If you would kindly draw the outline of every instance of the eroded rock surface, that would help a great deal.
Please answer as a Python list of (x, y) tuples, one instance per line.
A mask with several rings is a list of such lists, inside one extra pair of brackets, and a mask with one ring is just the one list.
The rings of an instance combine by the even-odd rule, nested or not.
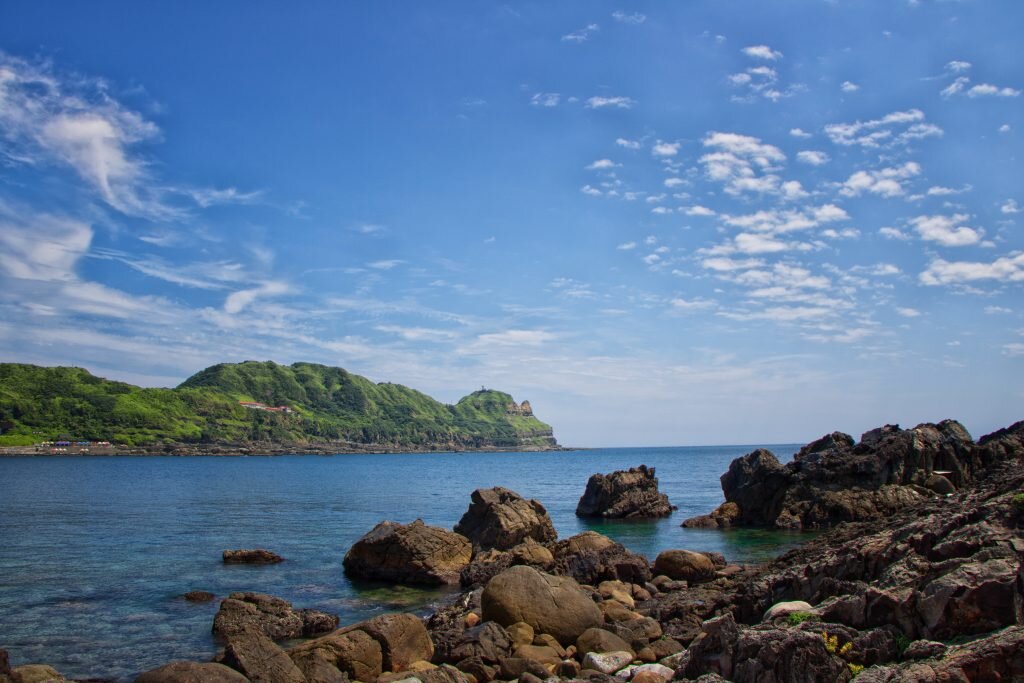
[(555, 540), (557, 536), (551, 519), (543, 505), (536, 500), (523, 498), (515, 492), (502, 487), (478, 489), (471, 494), (471, 504), (454, 528), (455, 532), (468, 538), (477, 549), (487, 549), (508, 550), (528, 540), (543, 543)]
[(585, 491), (576, 508), (576, 515), (582, 517), (599, 517), (612, 519), (625, 518), (656, 518), (669, 516), (673, 509), (666, 494), (659, 492), (655, 469), (642, 465), (623, 471), (617, 471), (610, 474), (593, 474), (588, 481)]
[(465, 536), (438, 527), (427, 526), (419, 519), (407, 525), (387, 521), (381, 522), (355, 543), (346, 555), (343, 562), (346, 574), (355, 578), (403, 583), (432, 585), (457, 584), (462, 570), (469, 564), (472, 554), (472, 545)]

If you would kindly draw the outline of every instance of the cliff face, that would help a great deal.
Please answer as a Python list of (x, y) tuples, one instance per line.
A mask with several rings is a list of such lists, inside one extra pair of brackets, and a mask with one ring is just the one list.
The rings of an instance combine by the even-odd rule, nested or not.
[(309, 450), (322, 446), (327, 449), (454, 450), (490, 448), (535, 450), (557, 448), (551, 427), (535, 417), (528, 402), (517, 404), (509, 394), (491, 390), (476, 391), (453, 405), (443, 404), (420, 392), (398, 384), (376, 383), (340, 368), (304, 363), (283, 366), (275, 363), (250, 361), (236, 364), (219, 364), (198, 372), (174, 389), (146, 389), (98, 378), (79, 368), (46, 368), (16, 364), (0, 364), (0, 446), (23, 446), (57, 439), (103, 441), (132, 446), (224, 444), (267, 444)]

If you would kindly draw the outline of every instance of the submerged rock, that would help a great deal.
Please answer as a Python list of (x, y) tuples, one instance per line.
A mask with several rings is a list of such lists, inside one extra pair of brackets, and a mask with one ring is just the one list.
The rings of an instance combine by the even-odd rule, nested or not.
[(502, 487), (478, 489), (471, 494), (471, 505), (454, 528), (455, 532), (468, 538), (477, 549), (487, 549), (508, 550), (528, 540), (543, 543), (555, 540), (557, 536), (551, 519), (543, 505), (538, 501), (525, 499), (515, 492)]
[(239, 549), (235, 550), (227, 550), (223, 551), (223, 562), (226, 564), (273, 564), (283, 562), (284, 558), (277, 554), (265, 549)]
[(595, 474), (591, 476), (576, 509), (576, 515), (582, 517), (623, 518), (656, 518), (669, 516), (673, 509), (666, 494), (659, 492), (655, 469), (641, 465), (624, 471), (617, 471), (610, 474)]
[(472, 554), (472, 545), (465, 536), (437, 527), (426, 526), (420, 519), (406, 525), (388, 521), (381, 522), (355, 543), (346, 555), (343, 562), (346, 574), (355, 578), (413, 584), (441, 585), (458, 583), (462, 569), (469, 564)]

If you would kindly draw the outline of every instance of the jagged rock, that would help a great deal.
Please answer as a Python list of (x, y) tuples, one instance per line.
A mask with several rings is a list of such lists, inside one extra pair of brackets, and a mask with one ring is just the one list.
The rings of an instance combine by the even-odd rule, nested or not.
[(557, 536), (552, 522), (544, 506), (536, 500), (526, 500), (514, 491), (500, 487), (488, 489), (477, 489), (471, 495), (471, 504), (466, 512), (455, 526), (454, 531), (468, 538), (477, 549), (492, 549), (505, 550), (513, 548), (528, 539), (541, 543), (555, 540)]
[(265, 549), (239, 549), (235, 550), (223, 550), (223, 563), (228, 564), (273, 564), (283, 562), (284, 558), (277, 554)]
[(669, 516), (673, 509), (666, 494), (659, 492), (655, 469), (641, 466), (624, 471), (617, 471), (610, 474), (595, 474), (591, 476), (576, 509), (576, 515), (582, 517), (625, 518), (655, 518)]
[(331, 634), (301, 644), (288, 650), (287, 654), (301, 671), (309, 678), (309, 672), (328, 671), (332, 668), (347, 676), (350, 680), (367, 681), (373, 680), (382, 673), (383, 656), (380, 643), (368, 634), (360, 630), (350, 630), (345, 632), (337, 631)]
[(473, 547), (464, 536), (436, 527), (427, 526), (419, 519), (407, 525), (386, 521), (380, 523), (355, 543), (346, 555), (343, 562), (346, 574), (355, 578), (389, 581), (401, 583), (437, 585), (459, 583), (459, 573), (469, 564)]
[(713, 561), (704, 554), (680, 549), (662, 551), (657, 557), (654, 564), (654, 571), (675, 580), (684, 580), (691, 584), (699, 583), (715, 578), (715, 567)]
[(450, 659), (460, 661), (467, 658), (478, 658), (487, 664), (494, 665), (512, 654), (513, 643), (507, 631), (499, 624), (493, 621), (487, 621), (479, 626), (467, 630), (458, 641), (450, 655)]
[(560, 575), (570, 576), (579, 582), (588, 585), (596, 585), (603, 581), (619, 581), (632, 584), (643, 584), (652, 579), (648, 560), (642, 556), (629, 551), (623, 546), (595, 532), (585, 532), (554, 544), (551, 549), (555, 559), (551, 572)]
[(254, 626), (260, 629), (272, 640), (281, 640), (302, 637), (308, 637), (329, 631), (336, 627), (339, 621), (337, 616), (314, 610), (294, 610), (291, 604), (280, 598), (260, 593), (241, 592), (233, 593), (221, 602), (220, 609), (215, 617), (212, 630), (215, 636), (222, 637), (243, 633), (247, 629)]
[(857, 678), (858, 683), (938, 683), (948, 681), (1015, 681), (1024, 680), (1024, 626), (1013, 626), (965, 644), (950, 646), (941, 658), (895, 665), (877, 666), (863, 671)]
[(1015, 596), (1018, 573), (1018, 563), (999, 558), (982, 562), (965, 564), (922, 587), (917, 600), (917, 606), (923, 625), (922, 634), (928, 637), (942, 639), (987, 632), (1016, 622)]
[(915, 660), (932, 658), (941, 655), (947, 650), (948, 646), (943, 643), (929, 640), (916, 640), (909, 644), (902, 654), (903, 660)]
[(707, 673), (714, 673), (728, 679), (732, 677), (735, 660), (735, 650), (740, 631), (732, 614), (728, 613), (723, 616), (708, 620), (702, 624), (700, 632), (688, 649), (689, 657), (684, 671), (687, 678), (695, 678)]
[(820, 635), (793, 629), (779, 629), (768, 627), (755, 627), (741, 631), (736, 643), (731, 680), (735, 683), (782, 683), (792, 681), (805, 681), (809, 683), (817, 681), (847, 681), (853, 677), (846, 661), (827, 650)]
[(135, 679), (135, 683), (248, 683), (248, 679), (238, 672), (224, 665), (217, 663), (202, 663), (181, 661), (169, 663), (141, 674)]
[(907, 431), (891, 425), (865, 433), (856, 445), (848, 434), (833, 433), (806, 446), (797, 453), (791, 463), (783, 465), (767, 450), (759, 449), (734, 461), (721, 479), (727, 503), (712, 513), (687, 520), (683, 526), (700, 527), (758, 526), (791, 529), (828, 527), (842, 522), (880, 518), (919, 503), (930, 495), (947, 495), (972, 480), (986, 463), (999, 457), (999, 445), (984, 447), (974, 444), (968, 432), (958, 422), (947, 420), (936, 424), (923, 424)]
[(499, 573), (512, 566), (523, 565), (545, 570), (550, 568), (554, 561), (554, 557), (548, 548), (530, 538), (507, 551), (489, 550), (477, 553), (468, 566), (464, 568), (460, 574), (460, 582), (465, 587), (479, 586), (484, 584)]
[(250, 628), (242, 633), (229, 636), (226, 643), (222, 663), (241, 673), (252, 683), (306, 683), (306, 677), (295, 665), (288, 655), (271, 640), (259, 628)]
[(601, 611), (572, 578), (544, 574), (531, 568), (519, 566), (509, 569), (492, 579), (485, 588), (481, 597), (482, 614), (485, 621), (494, 621), (505, 626), (524, 621), (539, 632), (552, 635), (563, 645), (570, 645), (588, 628), (600, 625), (602, 621)]

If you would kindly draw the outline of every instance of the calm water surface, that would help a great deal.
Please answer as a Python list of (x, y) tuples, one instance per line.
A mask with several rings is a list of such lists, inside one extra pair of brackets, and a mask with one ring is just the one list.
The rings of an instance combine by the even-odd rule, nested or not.
[[(767, 532), (690, 530), (679, 527), (684, 518), (708, 512), (723, 501), (719, 479), (732, 459), (752, 450), (751, 446), (718, 447), (607, 449), (559, 453), (425, 454), (257, 457), (140, 457), (0, 458), (0, 647), (9, 650), (13, 663), (48, 662), (68, 677), (102, 676), (120, 680), (173, 659), (208, 659), (217, 648), (209, 632), (218, 603), (196, 606), (178, 597), (188, 590), (208, 590), (220, 597), (241, 589), (271, 593), (296, 604), (339, 613), (344, 624), (387, 610), (421, 609), (440, 598), (439, 592), (353, 584), (343, 575), (341, 559), (351, 544), (383, 518), (407, 523), (417, 518), (450, 529), (466, 510), (472, 489), (502, 485), (545, 504), (561, 538), (592, 528), (651, 558), (663, 549), (676, 548), (721, 552), (736, 562), (764, 560), (801, 541), (801, 536)], [(587, 522), (573, 515), (589, 475), (642, 464), (656, 467), (661, 489), (680, 509), (669, 519), (638, 522)], [(224, 566), (219, 557), (225, 548), (266, 547), (286, 557), (286, 563), (265, 567)], [(799, 446), (771, 446), (780, 460), (787, 461)]]

